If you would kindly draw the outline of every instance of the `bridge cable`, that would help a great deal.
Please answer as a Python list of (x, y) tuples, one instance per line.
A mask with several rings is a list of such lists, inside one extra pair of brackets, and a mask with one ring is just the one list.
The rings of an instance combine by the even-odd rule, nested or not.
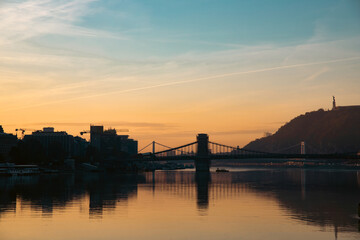
[(251, 153), (264, 154), (273, 154), (275, 153), (261, 152), (263, 151), (250, 150), (242, 148), (241, 148), (230, 146), (225, 145), (209, 141), (209, 143), (217, 145), (221, 147), (229, 147), (233, 149), (234, 150), (247, 152)]
[(306, 142), (306, 151), (308, 149), (313, 150), (314, 153), (319, 153), (320, 152), (321, 154), (321, 151), (320, 151), (312, 145)]
[(137, 152), (140, 152), (148, 147), (152, 144), (154, 143), (152, 141), (151, 143), (147, 145)]
[(162, 151), (158, 152), (154, 153), (156, 154), (159, 154), (168, 152), (175, 151), (188, 146), (192, 145), (197, 143), (198, 142), (193, 142), (191, 143), (177, 147)]
[(154, 142), (157, 144), (161, 146), (165, 147), (169, 149), (171, 149), (171, 147), (167, 146), (157, 142)]
[(297, 146), (300, 146), (301, 144), (302, 143), (299, 143), (295, 144), (295, 145), (280, 149), (279, 149), (273, 152), (278, 153), (280, 153), (284, 151), (284, 150), (288, 150), (293, 148)]
[[(173, 149), (170, 147), (157, 142), (154, 142), (160, 146), (170, 149)], [(175, 155), (176, 153), (176, 151), (180, 151), (181, 154), (185, 151), (178, 149), (173, 150), (175, 151)]]

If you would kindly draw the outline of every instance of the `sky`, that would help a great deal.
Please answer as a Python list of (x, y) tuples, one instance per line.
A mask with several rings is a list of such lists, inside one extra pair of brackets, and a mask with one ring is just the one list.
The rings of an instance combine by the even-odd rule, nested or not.
[(332, 107), (332, 96), (336, 97), (337, 105), (360, 105), (360, 0), (319, 0), (315, 1), (261, 0), (248, 1), (232, 0), (188, 0), (180, 1), (158, 0), (30, 0), (0, 0), (0, 123), (6, 132), (15, 133), (16, 128), (35, 130), (50, 126), (73, 135), (79, 135), (80, 131), (89, 129), (89, 124), (103, 124), (106, 128), (129, 129), (129, 136), (138, 140), (140, 148), (153, 140), (172, 147), (194, 141), (197, 133), (209, 133), (211, 141), (242, 147), (252, 140), (263, 137), (265, 132), (275, 133), (278, 128), (298, 115), (321, 108), (328, 109)]

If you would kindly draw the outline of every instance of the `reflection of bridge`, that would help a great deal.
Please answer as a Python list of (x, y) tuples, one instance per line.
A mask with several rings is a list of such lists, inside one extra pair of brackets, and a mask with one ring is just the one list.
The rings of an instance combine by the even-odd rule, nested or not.
[[(232, 159), (236, 159), (241, 162), (246, 163), (286, 162), (290, 160), (292, 161), (311, 162), (342, 162), (347, 161), (350, 159), (355, 159), (359, 160), (360, 156), (356, 154), (306, 154), (303, 149), (301, 154), (281, 153), (272, 153), (249, 150), (242, 148), (229, 146), (209, 141), (209, 138), (207, 134), (198, 134), (197, 141), (177, 147), (173, 148), (158, 144), (169, 149), (163, 151), (155, 152), (155, 146), (156, 142), (152, 142), (153, 148), (153, 153), (138, 154), (137, 160), (148, 161), (160, 161), (183, 160), (195, 160), (196, 171), (205, 172), (209, 171), (211, 160)], [(150, 143), (145, 148), (151, 145)]]

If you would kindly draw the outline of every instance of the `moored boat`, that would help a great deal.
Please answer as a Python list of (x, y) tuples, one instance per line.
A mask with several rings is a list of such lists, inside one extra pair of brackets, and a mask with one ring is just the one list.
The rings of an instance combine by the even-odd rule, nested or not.
[(11, 164), (8, 164), (0, 166), (0, 176), (15, 176), (19, 175), (20, 176), (27, 175), (31, 175), (40, 174), (40, 170), (38, 166), (36, 165), (19, 165)]
[(222, 169), (218, 168), (217, 167), (216, 172), (228, 172), (230, 171), (226, 169)]

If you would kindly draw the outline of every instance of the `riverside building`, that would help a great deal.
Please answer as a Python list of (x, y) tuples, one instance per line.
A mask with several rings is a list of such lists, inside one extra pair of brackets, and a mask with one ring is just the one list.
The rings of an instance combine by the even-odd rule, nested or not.
[(17, 138), (16, 136), (12, 134), (8, 134), (4, 132), (3, 128), (0, 124), (0, 160), (9, 160), (9, 153), (12, 147), (14, 147), (17, 143)]

